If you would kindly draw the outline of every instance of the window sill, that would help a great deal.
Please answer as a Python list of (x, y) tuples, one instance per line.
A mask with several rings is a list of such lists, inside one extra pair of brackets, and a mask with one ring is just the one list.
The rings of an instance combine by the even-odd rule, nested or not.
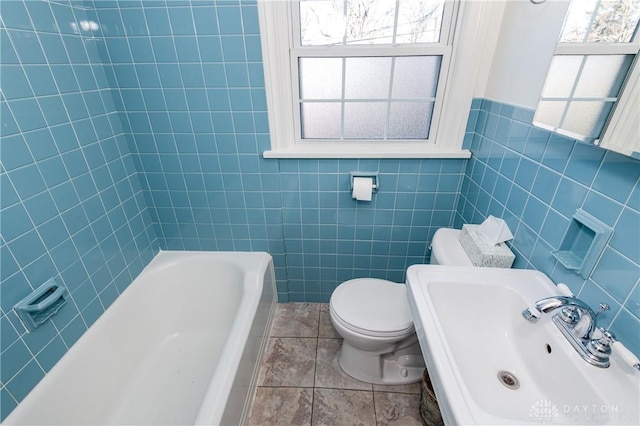
[(286, 149), (272, 150), (263, 151), (263, 157), (268, 159), (321, 158), (347, 159), (350, 158), (377, 158), (381, 159), (388, 158), (400, 159), (405, 158), (438, 158), (465, 159), (471, 157), (471, 152), (465, 149), (445, 150), (436, 150), (433, 145), (427, 144), (420, 144), (423, 146), (410, 145), (400, 146), (380, 146), (373, 148), (355, 143), (351, 146), (346, 146), (343, 144), (338, 144), (328, 143), (326, 147), (308, 146), (310, 147), (297, 146)]

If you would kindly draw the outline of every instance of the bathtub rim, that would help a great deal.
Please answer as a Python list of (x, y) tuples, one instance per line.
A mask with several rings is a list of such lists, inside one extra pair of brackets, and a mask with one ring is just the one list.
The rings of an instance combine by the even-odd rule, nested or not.
[[(204, 396), (194, 424), (219, 425), (225, 416), (225, 412), (229, 407), (229, 398), (234, 381), (238, 373), (242, 355), (246, 347), (253, 324), (253, 321), (257, 314), (261, 297), (265, 290), (264, 281), (260, 281), (267, 271), (271, 276), (273, 298), (269, 304), (268, 320), (265, 326), (257, 358), (254, 362), (254, 366), (250, 385), (243, 406), (241, 417), (235, 424), (245, 424), (248, 419), (252, 401), (255, 395), (261, 359), (266, 347), (268, 336), (277, 302), (277, 292), (275, 286), (275, 275), (272, 258), (268, 252), (215, 252), (236, 254), (245, 253), (255, 256), (262, 255), (261, 262), (255, 265), (255, 270), (263, 272), (256, 275), (252, 274), (245, 275), (245, 286), (248, 275), (257, 277), (256, 282), (249, 283), (255, 290), (260, 289), (260, 293), (247, 291), (243, 295), (240, 304), (241, 308), (236, 317), (215, 372)], [(217, 386), (223, 386), (226, 391), (224, 405), (215, 401), (219, 396)], [(248, 302), (245, 298), (249, 298)]]

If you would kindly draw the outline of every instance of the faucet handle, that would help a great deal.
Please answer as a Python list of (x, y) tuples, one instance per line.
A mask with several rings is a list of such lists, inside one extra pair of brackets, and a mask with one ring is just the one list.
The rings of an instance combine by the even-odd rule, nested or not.
[(599, 328), (600, 332), (603, 335), (596, 340), (601, 341), (604, 343), (611, 344), (615, 341), (616, 337), (614, 333), (612, 331), (606, 330), (603, 328)]
[(598, 338), (591, 339), (586, 346), (587, 351), (597, 362), (601, 363), (603, 367), (608, 367), (609, 363), (609, 357), (611, 353), (611, 347), (615, 340), (615, 334), (611, 331), (600, 328), (601, 336)]
[(591, 353), (592, 349), (600, 353), (611, 353), (611, 345), (615, 342), (616, 336), (612, 331), (606, 330), (602, 328), (597, 329), (601, 332), (601, 336), (590, 340), (587, 347)]
[(632, 352), (621, 342), (617, 340), (614, 333), (604, 329), (605, 328), (598, 328), (594, 334), (595, 336), (597, 332), (598, 338), (594, 340), (604, 339), (609, 342), (612, 354), (614, 351), (618, 357), (618, 359), (627, 364), (636, 370), (640, 370), (640, 361), (636, 355)]

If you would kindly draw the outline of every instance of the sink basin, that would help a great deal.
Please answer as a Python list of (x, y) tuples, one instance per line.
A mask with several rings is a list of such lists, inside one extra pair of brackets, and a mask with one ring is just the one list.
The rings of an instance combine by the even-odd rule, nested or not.
[(584, 361), (551, 321), (552, 314), (544, 314), (538, 323), (531, 323), (522, 318), (521, 311), (541, 298), (560, 294), (546, 275), (532, 270), (414, 265), (406, 271), (409, 301), (416, 329), (427, 367), (446, 424), (510, 424), (640, 424), (640, 373), (612, 356), (610, 368), (598, 368)]

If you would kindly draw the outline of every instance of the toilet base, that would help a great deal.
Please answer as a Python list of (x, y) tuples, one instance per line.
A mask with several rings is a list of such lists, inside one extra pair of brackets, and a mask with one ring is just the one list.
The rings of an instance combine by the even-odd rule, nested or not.
[(422, 378), (425, 365), (417, 340), (414, 334), (408, 345), (401, 349), (393, 350), (400, 345), (393, 345), (386, 350), (373, 352), (360, 350), (350, 345), (347, 341), (343, 341), (339, 356), (339, 365), (346, 374), (362, 382), (385, 385), (399, 385), (419, 382)]

